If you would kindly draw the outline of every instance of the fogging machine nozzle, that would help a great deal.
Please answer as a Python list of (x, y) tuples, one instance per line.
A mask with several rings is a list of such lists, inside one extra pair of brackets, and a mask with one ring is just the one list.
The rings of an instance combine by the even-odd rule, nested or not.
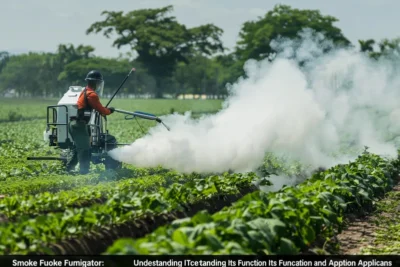
[(141, 119), (154, 120), (158, 122), (158, 123), (162, 123), (167, 129), (169, 131), (170, 129), (161, 119), (156, 116), (156, 115), (144, 112), (138, 111), (133, 112), (117, 109), (115, 109), (115, 112), (126, 114), (125, 119), (128, 120), (134, 119), (136, 117), (143, 118)]

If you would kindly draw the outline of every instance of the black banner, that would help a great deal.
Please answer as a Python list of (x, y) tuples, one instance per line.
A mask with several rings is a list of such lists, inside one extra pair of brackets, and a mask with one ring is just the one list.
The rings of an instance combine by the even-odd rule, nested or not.
[(255, 267), (263, 266), (276, 267), (306, 267), (310, 266), (329, 267), (350, 267), (354, 266), (361, 267), (400, 267), (400, 256), (328, 256), (314, 255), (292, 256), (239, 256), (235, 255), (229, 256), (157, 256), (134, 255), (130, 256), (0, 256), (0, 267), (16, 266), (21, 267), (33, 266), (40, 267), (115, 267), (119, 266), (126, 267), (132, 266), (143, 267), (157, 266), (164, 267)]

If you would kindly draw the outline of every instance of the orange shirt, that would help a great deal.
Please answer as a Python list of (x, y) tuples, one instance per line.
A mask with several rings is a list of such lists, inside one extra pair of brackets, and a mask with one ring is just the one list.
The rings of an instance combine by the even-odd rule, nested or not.
[[(97, 111), (102, 115), (107, 115), (111, 114), (111, 111), (107, 108), (102, 105), (96, 92), (92, 89), (88, 87), (86, 87), (87, 91), (86, 92), (88, 102), (91, 107)], [(85, 100), (84, 91), (82, 91), (77, 101), (78, 109), (85, 108), (85, 104), (86, 104)]]

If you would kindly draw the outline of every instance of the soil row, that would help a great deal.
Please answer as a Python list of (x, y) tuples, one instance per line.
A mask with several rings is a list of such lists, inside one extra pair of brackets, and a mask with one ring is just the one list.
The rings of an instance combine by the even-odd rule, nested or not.
[[(390, 192), (377, 201), (375, 205), (366, 207), (358, 213), (348, 215), (345, 219), (346, 226), (340, 233), (336, 233), (327, 243), (323, 240), (319, 240), (308, 250), (301, 254), (323, 254), (346, 255), (354, 255), (373, 254), (394, 254), (390, 251), (395, 249), (397, 254), (400, 253), (400, 243), (391, 239), (397, 238), (387, 231), (396, 224), (400, 230), (400, 175), (395, 182), (396, 183)], [(396, 242), (398, 246), (390, 247), (393, 242)], [(382, 237), (386, 240), (382, 243)]]
[(163, 214), (148, 214), (134, 220), (120, 224), (102, 228), (96, 231), (90, 232), (79, 238), (70, 238), (48, 246), (55, 255), (97, 255), (102, 253), (119, 238), (140, 238), (152, 232), (161, 226), (168, 224), (175, 220), (193, 216), (200, 211), (206, 210), (210, 213), (214, 213), (221, 210), (225, 207), (230, 205), (247, 194), (259, 190), (255, 185), (250, 187), (242, 188), (238, 194), (230, 195), (216, 195), (208, 199), (203, 200), (196, 203), (184, 205), (183, 211), (174, 211)]
[(336, 236), (336, 242), (339, 246), (336, 252), (337, 254), (348, 255), (373, 254), (396, 254), (400, 253), (400, 243), (398, 242), (400, 235), (397, 230), (400, 229), (400, 182), (385, 197), (377, 203), (377, 209), (373, 212), (365, 216), (354, 218), (343, 232)]

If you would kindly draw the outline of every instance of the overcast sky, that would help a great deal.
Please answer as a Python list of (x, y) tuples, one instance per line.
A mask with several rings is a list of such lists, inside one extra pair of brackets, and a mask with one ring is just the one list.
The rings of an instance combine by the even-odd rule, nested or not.
[(121, 52), (127, 51), (127, 49), (119, 50), (111, 45), (112, 41), (105, 38), (102, 34), (94, 35), (86, 35), (85, 31), (92, 23), (104, 19), (100, 14), (103, 10), (116, 11), (130, 11), (136, 9), (162, 7), (171, 4), (175, 7), (173, 14), (178, 21), (190, 27), (208, 23), (213, 23), (224, 30), (223, 41), (225, 46), (232, 48), (235, 44), (240, 27), (245, 21), (254, 20), (263, 15), (275, 5), (281, 3), (304, 9), (320, 9), (322, 14), (335, 16), (340, 21), (335, 25), (341, 28), (345, 36), (355, 44), (358, 39), (365, 39), (372, 38), (376, 39), (400, 37), (400, 0), (286, 0), (278, 1), (256, 0), (118, 0), (23, 0), (0, 0), (0, 51), (8, 51), (14, 53), (33, 51), (45, 51), (54, 52), (60, 43), (71, 43), (75, 45), (83, 44), (95, 47), (95, 54), (100, 56), (109, 57), (117, 56)]

